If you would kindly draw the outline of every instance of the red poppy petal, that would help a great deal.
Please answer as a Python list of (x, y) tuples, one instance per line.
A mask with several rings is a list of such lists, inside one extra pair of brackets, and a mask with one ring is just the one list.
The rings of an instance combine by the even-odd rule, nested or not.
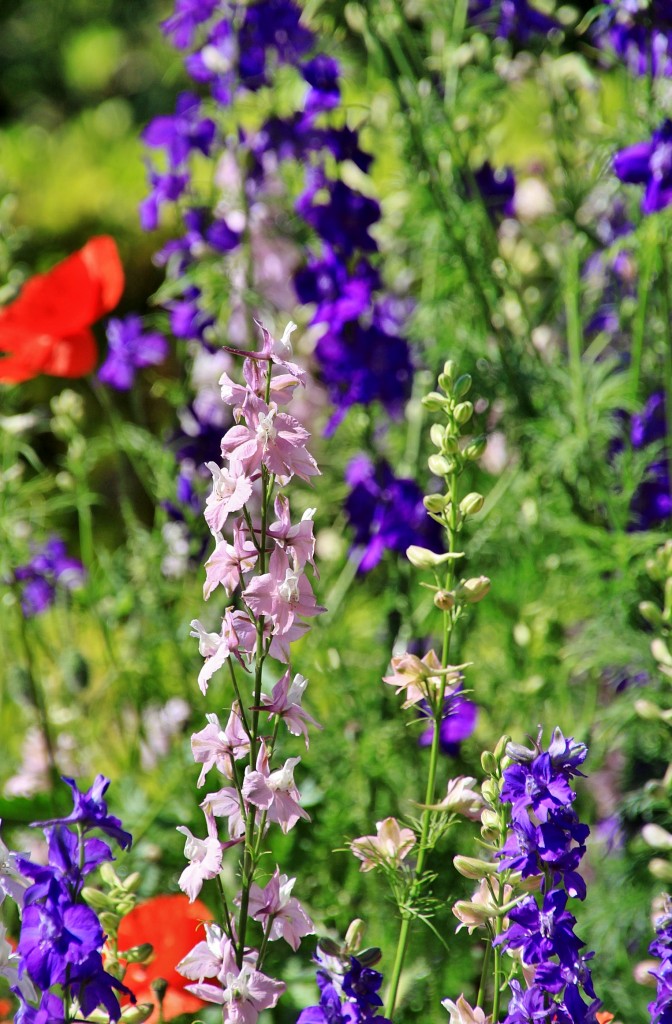
[(212, 914), (202, 901), (196, 900), (191, 905), (185, 895), (176, 894), (158, 896), (136, 907), (121, 921), (118, 940), (120, 951), (149, 941), (154, 946), (154, 958), (147, 966), (142, 968), (142, 983), (147, 985), (157, 978), (162, 976), (170, 985), (181, 988), (190, 982), (176, 971), (176, 965), (203, 937), (202, 922), (212, 920)]
[(93, 279), (98, 281), (100, 286), (100, 307), (98, 316), (108, 312), (115, 308), (123, 292), (125, 281), (124, 272), (115, 240), (110, 236), (95, 236), (80, 251), (83, 260)]
[(84, 376), (92, 371), (95, 366), (97, 358), (97, 349), (95, 339), (90, 329), (84, 329), (76, 334), (61, 338), (53, 338), (48, 358), (43, 367), (42, 372), (54, 376), (71, 378)]
[(0, 360), (0, 383), (19, 383), (33, 378), (44, 371), (54, 339), (48, 334), (36, 335), (34, 331), (18, 326), (7, 326), (0, 319), (0, 351), (11, 353)]

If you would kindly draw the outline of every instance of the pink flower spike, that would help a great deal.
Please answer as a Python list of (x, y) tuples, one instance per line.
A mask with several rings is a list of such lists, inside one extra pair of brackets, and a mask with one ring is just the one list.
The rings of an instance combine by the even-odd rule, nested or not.
[(283, 938), (297, 952), (302, 937), (308, 934), (314, 934), (313, 923), (303, 909), (297, 899), (290, 896), (296, 879), (289, 879), (276, 868), (275, 873), (263, 889), (253, 883), (250, 890), (249, 907), (251, 916), (256, 920), (261, 922), (265, 930), (269, 919), (273, 919), (268, 937), (272, 940)]
[(290, 673), (289, 668), (275, 685), (270, 696), (262, 693), (261, 699), (264, 709), (272, 715), (277, 715), (284, 720), (289, 732), (294, 736), (304, 735), (307, 749), (309, 745), (308, 723), (319, 729), (323, 728), (300, 706), (308, 681), (300, 674), (295, 675), (293, 680), (290, 684)]
[(307, 382), (307, 376), (304, 370), (295, 363), (287, 361), (293, 354), (293, 349), (291, 341), (291, 334), (298, 328), (294, 322), (289, 321), (280, 340), (275, 340), (267, 329), (257, 322), (262, 332), (263, 339), (262, 354), (266, 356), (275, 364), (285, 370), (301, 384), (305, 386)]
[(222, 1024), (256, 1024), (260, 1013), (275, 1006), (286, 987), (284, 983), (270, 978), (258, 971), (246, 959), (240, 969), (233, 963), (230, 970), (222, 968), (218, 978), (223, 988), (205, 983), (185, 986), (186, 990), (207, 1001), (222, 1005)]
[(408, 854), (416, 843), (415, 833), (411, 829), (401, 828), (395, 817), (389, 817), (376, 824), (377, 836), (364, 836), (354, 840), (350, 844), (351, 852), (363, 862), (360, 871), (367, 872), (382, 863), (398, 868), (401, 867), (401, 862)]
[(220, 467), (214, 462), (209, 462), (205, 464), (213, 476), (213, 489), (206, 501), (205, 518), (210, 530), (215, 534), (221, 532), (230, 513), (241, 510), (252, 494), (252, 484), (239, 464), (232, 462), (230, 470)]
[(308, 580), (295, 561), (291, 568), (287, 554), (277, 545), (269, 561), (269, 572), (252, 579), (244, 593), (245, 601), (256, 616), (264, 616), (273, 620), (273, 633), (282, 635), (287, 632), (292, 625), (296, 615), (308, 617), (321, 613), (324, 609), (316, 605), (315, 598)]
[(216, 545), (215, 550), (205, 564), (206, 578), (203, 591), (204, 599), (207, 600), (214, 589), (221, 584), (229, 596), (241, 582), (243, 573), (252, 570), (258, 558), (258, 554), (253, 542), (248, 537), (244, 521), (239, 517), (233, 524), (233, 546), (223, 539), (221, 533), (215, 533)]
[[(237, 841), (245, 834), (245, 817), (247, 813), (247, 806), (242, 807), (237, 790), (233, 787), (225, 787), (216, 792), (208, 794), (200, 805), (206, 815), (210, 815), (217, 818), (223, 817), (228, 819), (228, 831), (230, 839)], [(223, 844), (227, 846), (233, 844)]]
[(292, 526), (288, 499), (282, 495), (278, 495), (275, 501), (275, 511), (278, 518), (276, 522), (272, 523), (268, 530), (269, 535), (285, 547), (290, 546), (299, 565), (302, 569), (308, 562), (312, 566), (316, 576), (318, 576), (314, 561), (314, 555), (315, 541), (313, 529), (313, 520), (316, 509), (310, 508), (305, 511), (299, 524)]
[(202, 730), (192, 735), (191, 745), (194, 762), (204, 764), (197, 784), (200, 788), (204, 784), (207, 773), (214, 767), (227, 778), (233, 778), (232, 759), (237, 760), (246, 756), (250, 745), (249, 739), (243, 727), (238, 703), (234, 702), (226, 729), (222, 731), (217, 714), (205, 714), (209, 724)]
[(184, 853), (190, 863), (183, 871), (178, 882), (179, 886), (192, 902), (196, 899), (202, 887), (203, 882), (216, 877), (221, 869), (222, 859), (222, 846), (218, 837), (216, 822), (212, 816), (206, 814), (206, 819), (208, 834), (205, 839), (197, 839), (186, 826), (178, 826), (177, 830), (187, 836)]
[(213, 674), (224, 665), (230, 654), (235, 652), (238, 646), (238, 638), (233, 623), (233, 617), (230, 609), (227, 609), (223, 618), (221, 633), (207, 632), (199, 620), (192, 620), (191, 625), (192, 629), (190, 635), (199, 639), (199, 652), (206, 659), (198, 677), (198, 685), (204, 695), (207, 691), (208, 683)]

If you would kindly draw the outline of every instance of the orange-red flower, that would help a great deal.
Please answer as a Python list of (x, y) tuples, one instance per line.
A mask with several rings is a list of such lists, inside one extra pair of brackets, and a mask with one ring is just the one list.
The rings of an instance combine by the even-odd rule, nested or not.
[(17, 383), (45, 374), (61, 377), (80, 377), (94, 369), (97, 356), (95, 340), (90, 328), (93, 323), (117, 305), (124, 287), (124, 274), (115, 241), (108, 235), (93, 238), (82, 248), (43, 274), (35, 275), (24, 286), (19, 296), (0, 311), (0, 353), (6, 353), (0, 360), (0, 382)]
[[(202, 922), (212, 920), (212, 914), (199, 899), (192, 903), (182, 894), (157, 896), (134, 908), (121, 922), (118, 939), (119, 951), (148, 942), (152, 944), (155, 952), (149, 965), (129, 964), (123, 982), (133, 991), (139, 1003), (157, 1001), (151, 986), (152, 981), (162, 977), (168, 984), (163, 1004), (163, 1016), (166, 1021), (186, 1013), (194, 1013), (206, 1004), (183, 988), (191, 982), (176, 971), (176, 965), (203, 937)], [(158, 1020), (158, 1008), (149, 1019), (149, 1024)]]
[(598, 1011), (596, 1014), (596, 1018), (599, 1024), (610, 1024), (610, 1022), (614, 1020), (614, 1014), (607, 1011)]

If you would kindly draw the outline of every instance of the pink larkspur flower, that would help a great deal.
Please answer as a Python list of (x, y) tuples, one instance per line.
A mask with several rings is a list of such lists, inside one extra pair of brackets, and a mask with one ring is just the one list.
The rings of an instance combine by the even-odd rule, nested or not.
[(214, 551), (205, 563), (206, 579), (203, 590), (204, 599), (207, 600), (212, 592), (218, 585), (222, 585), (228, 595), (242, 583), (243, 574), (253, 569), (258, 557), (254, 543), (250, 540), (243, 520), (239, 518), (233, 522), (233, 544), (229, 544), (220, 533), (215, 534), (216, 546)]
[(204, 784), (207, 773), (214, 767), (227, 778), (231, 779), (233, 775), (232, 761), (245, 757), (249, 750), (250, 742), (242, 724), (239, 705), (235, 701), (226, 728), (222, 729), (217, 715), (212, 713), (207, 714), (208, 725), (200, 731), (192, 735), (191, 744), (194, 761), (203, 765), (197, 784), (200, 788)]
[(383, 681), (396, 687), (397, 695), (405, 690), (406, 698), (402, 707), (407, 708), (423, 700), (434, 700), (450, 693), (462, 679), (462, 670), (466, 665), (442, 667), (435, 651), (431, 650), (421, 659), (407, 652), (392, 658), (393, 675), (383, 677)]
[(310, 583), (296, 561), (291, 567), (286, 552), (276, 545), (269, 562), (269, 572), (253, 578), (244, 593), (245, 601), (255, 615), (270, 618), (273, 622), (273, 634), (286, 634), (294, 622), (295, 616), (311, 617), (325, 610), (317, 605)]
[(467, 776), (459, 776), (448, 781), (446, 795), (443, 800), (436, 804), (431, 805), (431, 809), (444, 811), (460, 814), (473, 821), (480, 821), (482, 812), (485, 807), (485, 802), (480, 792), (472, 788), (476, 782), (475, 778)]
[[(202, 999), (222, 1006), (222, 1024), (255, 1024), (262, 1010), (273, 1008), (286, 987), (283, 983), (270, 978), (256, 969), (256, 953), (245, 955), (241, 968), (237, 966), (235, 950), (231, 942), (214, 926), (206, 926), (206, 941), (199, 943), (180, 963), (177, 968), (185, 977), (201, 977), (197, 983), (185, 986), (186, 990)], [(202, 977), (214, 978), (219, 984), (203, 983)]]
[(210, 529), (214, 533), (220, 533), (224, 526), (229, 515), (233, 512), (240, 511), (252, 495), (252, 483), (245, 474), (240, 464), (232, 462), (230, 469), (220, 467), (214, 462), (207, 462), (206, 465), (213, 477), (213, 487), (212, 491), (206, 500), (206, 507), (204, 515)]
[(222, 859), (222, 845), (219, 840), (216, 823), (212, 816), (206, 814), (207, 834), (205, 840), (194, 837), (190, 830), (185, 826), (178, 826), (177, 830), (186, 836), (185, 848), (184, 853), (190, 863), (183, 871), (178, 882), (179, 886), (188, 897), (190, 902), (194, 901), (200, 892), (204, 881), (215, 878), (221, 869)]
[(353, 854), (362, 861), (361, 871), (368, 872), (383, 863), (396, 867), (401, 866), (401, 862), (408, 854), (416, 843), (415, 833), (410, 828), (400, 828), (398, 821), (393, 816), (376, 823), (377, 834), (357, 838), (350, 843), (350, 847)]
[(315, 544), (313, 519), (317, 509), (310, 508), (305, 511), (300, 522), (292, 526), (290, 515), (289, 503), (286, 497), (279, 494), (275, 501), (275, 509), (277, 520), (269, 526), (267, 533), (286, 548), (290, 547), (298, 564), (302, 569), (308, 562), (318, 576), (314, 561), (314, 554)]
[(199, 652), (206, 659), (198, 677), (198, 685), (204, 695), (207, 691), (208, 683), (215, 672), (224, 665), (230, 654), (236, 651), (238, 647), (238, 638), (235, 630), (234, 621), (231, 609), (227, 609), (222, 622), (221, 633), (207, 632), (199, 620), (192, 620), (191, 625), (192, 629), (190, 635), (199, 639)]
[(317, 465), (305, 446), (310, 436), (297, 420), (285, 413), (279, 413), (277, 404), (272, 402), (268, 405), (255, 394), (247, 394), (242, 410), (245, 422), (232, 426), (222, 439), (222, 454), (230, 458), (232, 467), (239, 466), (242, 473), (249, 477), (258, 472), (263, 464), (269, 472), (287, 480), (295, 474), (305, 480), (314, 475), (320, 475)]
[(285, 328), (283, 334), (279, 340), (274, 339), (266, 328), (258, 324), (262, 332), (263, 340), (262, 353), (268, 357), (271, 361), (296, 379), (301, 384), (305, 386), (307, 379), (305, 371), (297, 364), (288, 360), (293, 354), (291, 336), (298, 326), (290, 320)]
[(242, 788), (243, 797), (250, 803), (266, 811), (268, 821), (278, 823), (285, 834), (301, 819), (310, 820), (309, 816), (299, 803), (300, 795), (293, 776), (295, 766), (301, 761), (300, 757), (288, 758), (280, 769), (270, 773), (268, 753), (265, 743), (262, 739), (255, 770), (251, 770), (247, 765)]
[(295, 952), (299, 949), (301, 937), (314, 933), (313, 923), (305, 912), (296, 898), (290, 895), (296, 880), (280, 873), (278, 866), (268, 883), (263, 889), (254, 882), (250, 888), (249, 905), (249, 912), (254, 919), (260, 922), (265, 931), (270, 920), (271, 922), (269, 937), (272, 940), (284, 938)]
[(296, 674), (290, 684), (290, 673), (289, 668), (273, 687), (271, 696), (261, 693), (261, 700), (264, 708), (272, 716), (277, 715), (284, 720), (289, 732), (294, 736), (304, 735), (307, 749), (309, 747), (308, 723), (319, 729), (323, 728), (302, 708), (301, 703), (308, 682), (301, 674)]

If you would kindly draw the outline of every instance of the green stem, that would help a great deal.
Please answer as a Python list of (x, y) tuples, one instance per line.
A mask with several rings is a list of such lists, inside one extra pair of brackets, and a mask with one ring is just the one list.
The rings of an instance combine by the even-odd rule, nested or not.
[(60, 781), (60, 774), (57, 764), (55, 753), (55, 748), (51, 732), (51, 728), (48, 716), (46, 701), (35, 672), (30, 640), (28, 634), (26, 619), (21, 609), (20, 599), (17, 594), (17, 602), (19, 621), (19, 630), (25, 663), (26, 677), (32, 703), (36, 710), (39, 722), (39, 727), (44, 739), (47, 756), (50, 786), (52, 793), (56, 790)]
[(577, 239), (568, 247), (567, 262), (567, 271), (565, 285), (565, 306), (567, 325), (567, 337), (570, 373), (574, 403), (575, 423), (578, 437), (586, 444), (588, 437), (588, 427), (585, 403), (582, 357), (583, 339), (579, 306), (580, 290), (579, 243)]
[(485, 997), (485, 987), (492, 950), (492, 934), (490, 931), (486, 940), (481, 974), (476, 1004), (477, 1007), (482, 1007)]

